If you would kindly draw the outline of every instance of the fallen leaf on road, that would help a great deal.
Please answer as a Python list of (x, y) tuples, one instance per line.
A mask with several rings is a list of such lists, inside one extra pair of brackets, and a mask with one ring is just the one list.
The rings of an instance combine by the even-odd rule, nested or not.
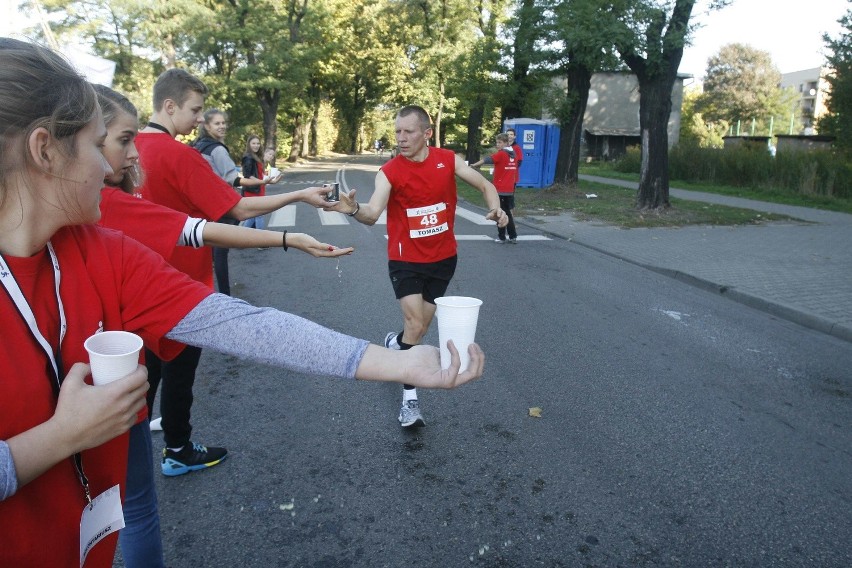
[(531, 407), (528, 412), (530, 417), (540, 418), (541, 416), (542, 409), (539, 407)]

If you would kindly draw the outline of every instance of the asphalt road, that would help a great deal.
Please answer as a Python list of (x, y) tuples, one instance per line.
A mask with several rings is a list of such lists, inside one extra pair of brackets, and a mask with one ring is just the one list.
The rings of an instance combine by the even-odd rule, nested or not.
[[(205, 352), (195, 390), (193, 441), (229, 447), (230, 459), (211, 470), (157, 481), (167, 558), (171, 567), (222, 566), (264, 567), (791, 566), (852, 566), (852, 345), (566, 241), (524, 240), (516, 246), (493, 244), (494, 228), (459, 218), (459, 268), (447, 294), (483, 298), (476, 338), (488, 355), (485, 378), (453, 392), (420, 392), (427, 428), (404, 431), (396, 423), (401, 388), (300, 375)], [(401, 329), (401, 317), (387, 277), (385, 226), (323, 225), (315, 210), (299, 204), (288, 228), (357, 251), (341, 260), (314, 259), (297, 251), (231, 251), (232, 293), (251, 302), (297, 313), (343, 332), (380, 342), (387, 331)], [(342, 162), (291, 170), (280, 191), (338, 179), (367, 201), (377, 167), (350, 160), (341, 179)], [(438, 344), (435, 324), (425, 342)], [(162, 448), (161, 436), (154, 434), (155, 455)], [(520, 227), (522, 236), (536, 238), (534, 230)], [(528, 415), (533, 406), (541, 409), (540, 419)]]

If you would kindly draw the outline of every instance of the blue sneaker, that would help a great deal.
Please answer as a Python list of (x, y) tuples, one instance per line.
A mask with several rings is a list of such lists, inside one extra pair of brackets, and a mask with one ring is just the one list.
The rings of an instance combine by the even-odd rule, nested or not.
[(225, 448), (217, 447), (207, 447), (198, 443), (188, 442), (181, 450), (176, 452), (167, 448), (163, 449), (163, 457), (161, 465), (163, 474), (167, 476), (177, 476), (217, 465), (227, 457), (228, 452)]

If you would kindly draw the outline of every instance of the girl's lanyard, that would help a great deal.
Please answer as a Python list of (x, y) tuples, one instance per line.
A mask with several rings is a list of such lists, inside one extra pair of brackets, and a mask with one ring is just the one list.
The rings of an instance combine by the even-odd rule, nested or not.
[[(48, 241), (47, 246), (54, 273), (55, 291), (60, 320), (59, 342), (55, 351), (44, 337), (39, 329), (33, 312), (6, 262), (0, 253), (0, 280), (11, 298), (19, 314), (28, 326), (34, 338), (44, 351), (50, 364), (47, 368), (47, 372), (54, 394), (58, 399), (59, 391), (63, 379), (61, 364), (61, 347), (67, 328), (66, 318), (60, 292), (60, 285), (61, 277), (59, 263), (52, 244)], [(91, 505), (91, 499), (88, 480), (83, 470), (81, 453), (76, 453), (73, 458), (78, 477), (83, 487), (87, 501)]]

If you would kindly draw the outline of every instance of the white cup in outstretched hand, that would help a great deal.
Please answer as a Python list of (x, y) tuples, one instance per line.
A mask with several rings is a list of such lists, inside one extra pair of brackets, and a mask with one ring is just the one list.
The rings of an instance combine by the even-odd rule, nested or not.
[(139, 362), (139, 354), (144, 342), (138, 335), (124, 331), (104, 331), (91, 336), (83, 344), (89, 355), (92, 378), (95, 385), (103, 385), (124, 377), (135, 371)]
[(459, 371), (464, 373), (469, 363), (468, 346), (474, 342), (479, 310), (483, 302), (477, 298), (458, 296), (446, 296), (435, 299), (439, 335), (441, 367), (445, 369), (449, 368), (451, 360), (450, 352), (447, 347), (447, 341), (451, 339), (459, 352), (461, 363)]

